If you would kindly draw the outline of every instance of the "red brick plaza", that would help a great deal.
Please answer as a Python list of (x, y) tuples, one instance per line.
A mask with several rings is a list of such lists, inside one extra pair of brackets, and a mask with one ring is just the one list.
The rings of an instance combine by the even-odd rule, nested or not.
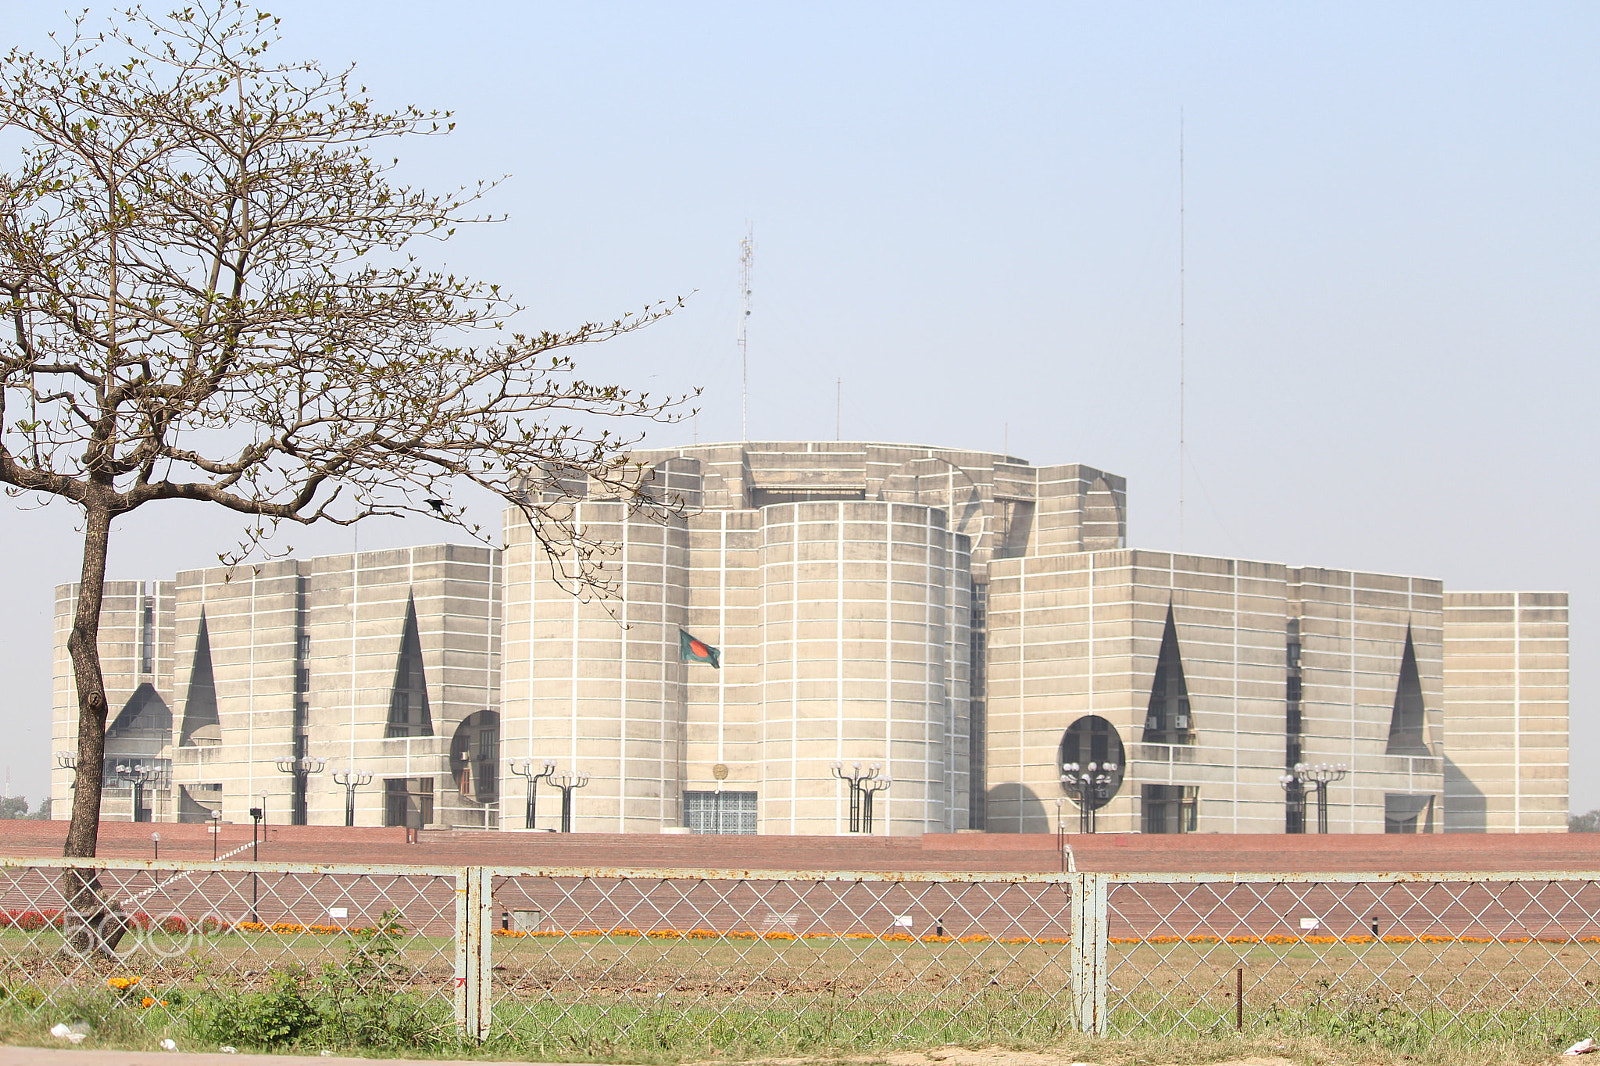
[[(268, 825), (258, 851), (261, 861), (439, 866), (615, 867), (729, 870), (1052, 872), (1063, 865), (1055, 836), (969, 833), (909, 837), (719, 836), (523, 833), (425, 830), (409, 834), (406, 829)], [(1304, 835), (1159, 835), (1068, 835), (1078, 870), (1110, 872), (1400, 872), (1586, 872), (1600, 870), (1600, 834)], [(152, 859), (152, 833), (160, 833), (160, 859), (211, 860), (214, 841), (207, 825), (107, 822), (100, 827), (100, 857)], [(65, 821), (0, 820), (0, 856), (60, 856), (66, 830)], [(222, 854), (246, 845), (235, 861), (250, 859), (251, 826), (222, 825), (217, 848)]]

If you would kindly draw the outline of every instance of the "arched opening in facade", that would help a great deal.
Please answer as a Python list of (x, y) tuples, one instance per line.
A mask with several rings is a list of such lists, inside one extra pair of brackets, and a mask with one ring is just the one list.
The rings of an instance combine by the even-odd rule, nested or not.
[(463, 799), (482, 804), (490, 804), (498, 800), (498, 773), (500, 717), (494, 710), (484, 709), (470, 715), (459, 724), (452, 738), (450, 750), (450, 765), (457, 789)]
[(1126, 546), (1122, 514), (1115, 495), (1104, 478), (1097, 478), (1084, 501), (1081, 530), (1082, 550), (1089, 551), (1120, 549)]
[[(1076, 804), (1098, 810), (1116, 796), (1120, 789), (1126, 769), (1126, 757), (1123, 743), (1115, 727), (1105, 718), (1095, 715), (1086, 715), (1073, 722), (1064, 733), (1058, 749), (1058, 770), (1074, 774), (1092, 774), (1090, 786), (1082, 788), (1066, 788), (1067, 793)], [(1078, 768), (1069, 772), (1068, 766)], [(1095, 769), (1089, 770), (1091, 763)]]

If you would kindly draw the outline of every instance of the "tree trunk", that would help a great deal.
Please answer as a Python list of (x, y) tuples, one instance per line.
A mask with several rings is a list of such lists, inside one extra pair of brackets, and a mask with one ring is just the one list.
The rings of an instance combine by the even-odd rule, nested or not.
[[(111, 514), (103, 509), (87, 508), (82, 567), (73, 625), (67, 644), (74, 675), (79, 711), (77, 757), (71, 817), (63, 855), (70, 858), (94, 858), (97, 846), (108, 704), (100, 661), (98, 639), (103, 599)], [(117, 906), (106, 902), (96, 872), (89, 867), (64, 870), (61, 889), (67, 912), (63, 928), (68, 947), (79, 954), (109, 954), (127, 931)]]
[(81, 573), (72, 629), (67, 643), (79, 706), (76, 783), (72, 793), (72, 813), (64, 851), (65, 857), (94, 857), (97, 846), (108, 704), (100, 660), (98, 637), (101, 619), (111, 515), (105, 511), (92, 508), (87, 510)]

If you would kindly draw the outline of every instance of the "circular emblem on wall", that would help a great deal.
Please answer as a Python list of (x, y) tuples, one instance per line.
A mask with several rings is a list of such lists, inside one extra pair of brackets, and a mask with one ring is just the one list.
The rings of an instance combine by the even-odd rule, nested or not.
[(729, 775), (729, 769), (725, 764), (719, 763), (713, 766), (712, 771), (713, 777), (718, 781), (722, 781), (727, 779)]

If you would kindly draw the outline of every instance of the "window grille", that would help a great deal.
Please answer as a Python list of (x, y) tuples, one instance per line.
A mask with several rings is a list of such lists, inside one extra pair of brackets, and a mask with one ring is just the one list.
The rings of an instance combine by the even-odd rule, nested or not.
[(696, 834), (753, 835), (757, 833), (757, 793), (729, 791), (686, 791), (683, 795), (684, 825)]

